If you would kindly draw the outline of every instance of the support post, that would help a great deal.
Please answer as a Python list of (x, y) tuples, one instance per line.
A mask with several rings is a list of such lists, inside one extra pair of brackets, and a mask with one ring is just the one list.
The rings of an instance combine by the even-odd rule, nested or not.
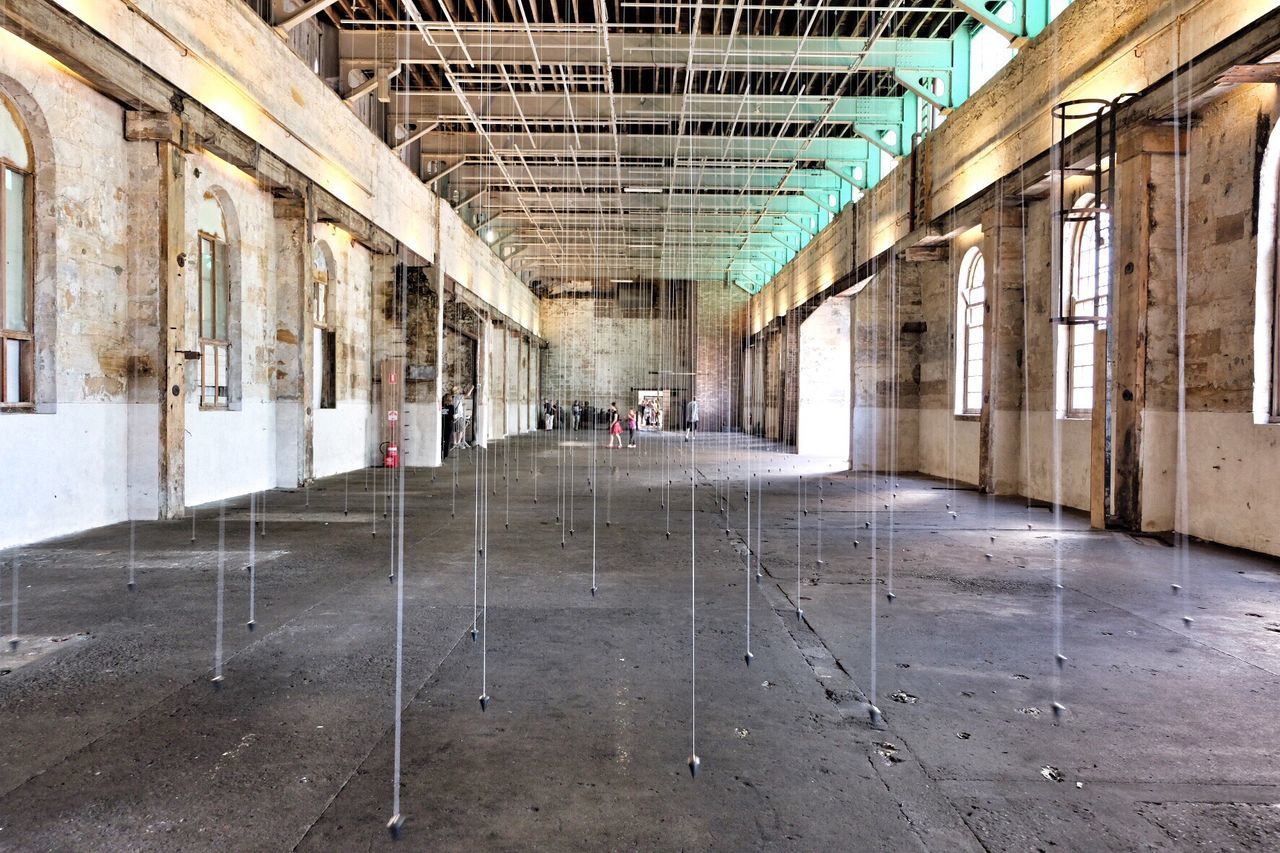
[(186, 269), (189, 262), (195, 274), (195, 261), (185, 256), (186, 234), (185, 204), (186, 188), (185, 158), (182, 150), (170, 141), (157, 142), (161, 167), (160, 217), (160, 252), (163, 283), (160, 289), (160, 315), (165, 329), (163, 405), (160, 414), (160, 513), (162, 517), (181, 517), (185, 515), (185, 412), (189, 386), (186, 359), (182, 353), (187, 350)]

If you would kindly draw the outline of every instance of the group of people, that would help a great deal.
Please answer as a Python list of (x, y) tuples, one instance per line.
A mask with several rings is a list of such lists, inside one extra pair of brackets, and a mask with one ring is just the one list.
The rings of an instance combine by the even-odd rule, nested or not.
[[(634, 407), (629, 409), (624, 420), (616, 402), (611, 403), (605, 414), (607, 419), (609, 436), (608, 447), (623, 449), (622, 436), (624, 428), (628, 435), (627, 448), (636, 448), (641, 415)], [(576, 431), (591, 422), (594, 411), (587, 403), (575, 400), (570, 407), (571, 429)], [(698, 400), (693, 396), (686, 405), (686, 440), (691, 440), (696, 436), (700, 418)], [(554, 430), (561, 411), (559, 401), (544, 399), (542, 408), (545, 430)], [(641, 408), (645, 424), (662, 426), (662, 413), (655, 401), (645, 400)]]
[(642, 398), (640, 410), (641, 422), (644, 427), (662, 429), (664, 421), (664, 413), (657, 398), (651, 397)]
[[(585, 401), (574, 400), (569, 407), (569, 428), (575, 431), (586, 428), (590, 425), (597, 412), (590, 404)], [(545, 430), (554, 429), (556, 424), (562, 418), (562, 407), (559, 401), (544, 399), (542, 407)]]
[[(459, 385), (454, 384), (444, 402), (445, 413), (451, 420), (451, 442), (446, 450), (467, 448), (466, 431), (471, 415), (468, 402), (475, 390), (474, 384), (464, 393)], [(622, 434), (625, 428), (628, 434), (627, 448), (636, 448), (641, 414), (634, 408), (629, 408), (624, 422), (616, 402), (611, 402), (606, 414), (609, 434), (608, 447), (622, 449)], [(590, 421), (594, 411), (586, 402), (574, 400), (570, 408), (572, 430), (579, 430)], [(698, 430), (699, 410), (697, 398), (692, 396), (686, 405), (686, 440), (691, 440)], [(646, 399), (640, 407), (646, 426), (656, 425), (661, 429), (662, 413), (655, 400)], [(545, 430), (554, 430), (561, 410), (559, 401), (544, 399), (542, 410)]]

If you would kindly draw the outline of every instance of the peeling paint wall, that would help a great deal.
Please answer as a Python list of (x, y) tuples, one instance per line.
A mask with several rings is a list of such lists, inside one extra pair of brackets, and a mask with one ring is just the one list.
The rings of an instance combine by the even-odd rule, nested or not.
[(335, 334), (336, 406), (332, 409), (317, 408), (314, 412), (313, 448), (313, 476), (322, 477), (365, 467), (371, 440), (367, 434), (372, 387), (371, 330), (372, 253), (336, 226), (320, 223), (314, 227), (314, 239), (323, 241), (333, 253), (336, 270), (330, 272), (333, 306), (332, 322)]
[(575, 398), (603, 410), (615, 401), (623, 413), (636, 403), (638, 390), (671, 389), (679, 410), (666, 412), (666, 424), (671, 428), (683, 419), (683, 404), (691, 384), (690, 336), (692, 332), (688, 318), (673, 320), (666, 316), (624, 317), (594, 298), (569, 296), (542, 300), (543, 337), (551, 344), (544, 354), (541, 398), (559, 400), (566, 409)]
[[(127, 113), (57, 61), (0, 28), (0, 88), (26, 116), (37, 149), (36, 232), (37, 412), (0, 412), (0, 466), (8, 483), (34, 483), (34, 488), (0, 493), (0, 548), (127, 519), (183, 514), (189, 506), (358, 468), (373, 462), (382, 436), (375, 359), (401, 354), (405, 337), (375, 315), (382, 297), (393, 289), (395, 256), (376, 253), (333, 224), (318, 221), (312, 198), (275, 192), (184, 137), (182, 150), (168, 136), (126, 135), (140, 113)], [(475, 235), (385, 148), (263, 23), (232, 1), (124, 4), (110, 0), (67, 7), (257, 141), (395, 236), (420, 257), (437, 257), (456, 272), (461, 292), (536, 334), (539, 302)], [(207, 193), (223, 204), (231, 239), (231, 401), (224, 410), (201, 409), (198, 399), (199, 361), (177, 351), (198, 351), (197, 210)], [(336, 407), (313, 406), (315, 384), (309, 288), (312, 245), (319, 238), (332, 251), (333, 327), (335, 332)], [(494, 373), (507, 407), (498, 423), (512, 432), (521, 381), (528, 421), (528, 345), (524, 353), (504, 350)], [(439, 410), (435, 392), (416, 423), (418, 446), (437, 446)], [(429, 347), (424, 362), (436, 367), (440, 358)], [(238, 44), (235, 57), (221, 48)]]
[(1253, 422), (1255, 280), (1258, 239), (1275, 240), (1275, 235), (1257, 234), (1256, 206), (1274, 201), (1278, 186), (1257, 185), (1260, 167), (1259, 130), (1274, 127), (1279, 103), (1274, 84), (1242, 87), (1205, 110), (1190, 136), (1190, 178), (1184, 190), (1189, 204), (1185, 340), (1186, 402), (1186, 466), (1182, 470), (1178, 460), (1178, 323), (1174, 212), (1180, 199), (1168, 165), (1157, 162), (1157, 192), (1152, 204), (1151, 257), (1144, 423), (1143, 524), (1146, 529), (1165, 530), (1177, 527), (1176, 497), (1179, 471), (1185, 470), (1188, 497), (1184, 529), (1195, 536), (1280, 555), (1280, 509), (1276, 484), (1280, 482), (1280, 424)]
[(700, 430), (741, 429), (741, 421), (739, 413), (743, 346), (746, 330), (749, 296), (742, 288), (731, 284), (700, 283), (696, 291), (697, 331), (695, 371), (695, 390), (699, 401)]
[[(1169, 70), (1171, 29), (1177, 25), (1183, 58), (1212, 48), (1274, 5), (1234, 2), (1195, 4), (1177, 21), (1165, 3), (1078, 2), (973, 100), (955, 113), (921, 148), (923, 210), (953, 211), (912, 231), (907, 169), (898, 169), (856, 205), (848, 207), (751, 301), (751, 329), (760, 333), (742, 380), (766, 434), (778, 434), (788, 370), (782, 341), (789, 316), (814, 295), (812, 270), (829, 264), (842, 288), (877, 255), (882, 267), (854, 300), (854, 465), (860, 443), (883, 467), (888, 436), (918, 444), (918, 470), (986, 489), (1088, 510), (1098, 474), (1090, 466), (1097, 447), (1092, 420), (1059, 413), (1057, 362), (1066, 334), (1049, 322), (1058, 311), (1052, 273), (1052, 215), (1039, 174), (1016, 174), (1048, 146), (1048, 105), (1066, 97), (1143, 90)], [(1126, 430), (1115, 437), (1114, 452), (1134, 454), (1134, 465), (1117, 470), (1115, 490), (1139, 512), (1131, 523), (1146, 530), (1180, 529), (1196, 536), (1274, 554), (1280, 554), (1280, 507), (1274, 496), (1280, 473), (1280, 425), (1260, 421), (1256, 401), (1268, 381), (1269, 338), (1256, 352), (1257, 279), (1271, 287), (1272, 272), (1258, 276), (1259, 238), (1272, 264), (1274, 233), (1257, 234), (1263, 212), (1276, 209), (1280, 175), (1258, 180), (1266, 138), (1279, 150), (1277, 86), (1259, 83), (1226, 90), (1199, 107), (1192, 129), (1176, 146), (1165, 122), (1135, 125), (1120, 138), (1117, 172), (1121, 192), (1114, 220), (1115, 289), (1110, 333), (1118, 344), (1114, 393)], [(956, 291), (963, 252), (981, 244), (987, 264), (986, 403), (979, 418), (955, 415)], [(883, 334), (907, 335), (882, 319), (884, 302), (911, 285), (918, 289), (917, 403), (896, 409), (914, 419), (889, 430), (876, 402), (884, 399)], [(1187, 209), (1185, 462), (1179, 460), (1177, 209)], [(1068, 182), (1068, 202), (1083, 190), (1078, 177)], [(1186, 507), (1178, 507), (1179, 476), (1186, 478)], [(885, 284), (889, 264), (896, 264), (897, 288)], [(1099, 49), (1078, 49), (1085, 31)], [(897, 389), (909, 388), (912, 380), (899, 374)], [(1179, 167), (1188, 169), (1185, 186), (1180, 186)]]
[[(145, 309), (131, 312), (130, 283), (133, 273), (128, 236), (131, 213), (127, 188), (131, 165), (119, 107), (93, 92), (12, 35), (0, 29), (0, 88), (19, 108), (36, 144), (38, 161), (36, 213), (54, 242), (36, 246), (42, 253), (36, 281), (37, 312), (56, 312), (57, 328), (52, 343), (56, 397), (36, 412), (0, 413), (0, 463), (4, 485), (0, 492), (0, 547), (71, 532), (124, 519), (129, 512), (129, 442), (132, 429), (145, 433), (149, 419), (128, 402), (130, 367), (145, 368), (153, 353), (141, 351), (131, 365), (130, 327), (147, 321)], [(141, 468), (133, 474), (141, 487), (149, 472)], [(54, 197), (40, 181), (45, 175), (52, 180)]]

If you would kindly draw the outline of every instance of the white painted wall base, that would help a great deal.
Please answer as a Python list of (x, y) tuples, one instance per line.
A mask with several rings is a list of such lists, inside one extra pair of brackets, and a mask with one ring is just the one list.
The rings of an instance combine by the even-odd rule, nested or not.
[(367, 436), (366, 431), (368, 404), (360, 401), (339, 401), (335, 409), (315, 409), (313, 419), (313, 469), (315, 478), (324, 477), (362, 468), (365, 461)]
[(127, 404), (86, 402), (62, 405), (54, 414), (7, 414), (0, 417), (0, 446), (3, 450), (4, 479), (0, 494), (0, 548), (41, 540), (124, 520), (128, 518), (127, 469), (128, 417)]
[[(1190, 499), (1186, 514), (1187, 530), (1191, 535), (1234, 546), (1280, 556), (1280, 458), (1280, 424), (1256, 424), (1251, 413), (1219, 413), (1189, 412), (1186, 416), (1187, 438), (1187, 489)], [(1147, 411), (1143, 425), (1143, 476), (1142, 489), (1143, 527), (1147, 530), (1174, 530), (1177, 481), (1177, 413)]]
[(258, 399), (247, 399), (240, 410), (203, 410), (191, 403), (186, 410), (185, 487), (186, 505), (193, 506), (275, 487), (275, 405)]
[(434, 402), (426, 403), (406, 403), (402, 414), (404, 419), (402, 423), (403, 456), (406, 465), (418, 467), (435, 467), (441, 465), (442, 447), (440, 405)]
[(919, 472), (976, 486), (979, 476), (979, 422), (975, 419), (959, 418), (949, 409), (920, 409), (919, 416)]
[[(1022, 458), (1020, 467), (1022, 482), (1020, 493), (1035, 500), (1056, 503), (1087, 511), (1090, 505), (1090, 448), (1092, 424), (1091, 420), (1058, 418), (1054, 412), (1037, 411), (1025, 414)], [(1056, 449), (1054, 434), (1055, 427), (1059, 430)]]
[[(913, 438), (919, 431), (919, 416), (915, 409), (893, 409), (854, 404), (852, 415), (852, 443), (850, 468), (856, 471), (879, 470), (915, 471), (919, 469), (916, 444)], [(899, 438), (898, 446), (893, 449), (889, 438), (896, 432)]]

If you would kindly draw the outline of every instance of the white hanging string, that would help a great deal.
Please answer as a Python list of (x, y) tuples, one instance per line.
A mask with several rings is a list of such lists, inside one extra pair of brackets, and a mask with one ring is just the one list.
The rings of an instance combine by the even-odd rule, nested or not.
[[(480, 623), (482, 662), (482, 689), (479, 699), (482, 712), (487, 710), (490, 699), (487, 689), (487, 624), (488, 612), (487, 607), (489, 550), (488, 545), (488, 497), (484, 502), (484, 521), (482, 545), (483, 553), (481, 612)], [(488, 447), (478, 450), (484, 454), (483, 476), (488, 479)]]
[(1175, 233), (1177, 321), (1177, 373), (1178, 377), (1177, 410), (1177, 468), (1175, 522), (1177, 533), (1176, 566), (1178, 582), (1173, 585), (1174, 592), (1183, 595), (1183, 624), (1189, 628), (1195, 621), (1191, 613), (1193, 603), (1190, 594), (1190, 506), (1188, 484), (1186, 335), (1187, 331), (1187, 313), (1189, 214), (1188, 195), (1191, 177), (1190, 134), (1184, 134), (1184, 128), (1189, 127), (1190, 101), (1193, 83), (1194, 60), (1188, 61), (1185, 73), (1180, 71), (1182, 63), (1181, 39), (1183, 32), (1183, 17), (1179, 15), (1172, 31), (1174, 62), (1173, 80), (1173, 131), (1175, 210)]
[(15, 549), (11, 563), (11, 613), (9, 646), (10, 652), (16, 651), (20, 643), (19, 628), (19, 601), (20, 579), (20, 557), (18, 551)]
[(247, 569), (249, 584), (249, 605), (248, 620), (246, 624), (249, 631), (253, 631), (256, 626), (255, 608), (256, 604), (256, 555), (255, 524), (254, 520), (256, 505), (256, 492), (251, 492), (249, 498), (249, 556)]
[[(691, 681), (690, 755), (688, 762), (691, 775), (695, 778), (700, 768), (700, 759), (697, 753), (696, 743), (697, 677), (696, 650), (697, 621), (696, 582), (697, 578), (695, 549), (696, 541), (696, 525), (695, 521), (696, 503), (696, 478), (691, 471), (690, 478), (690, 529), (691, 629)], [(690, 441), (691, 460), (694, 452), (694, 442)]]
[(802, 492), (804, 479), (801, 475), (797, 480), (797, 503), (796, 526), (796, 584), (795, 613), (798, 621), (803, 620), (803, 610), (801, 604), (801, 547), (802, 525)]
[[(391, 574), (396, 586), (396, 620), (395, 633), (393, 768), (391, 816), (386, 826), (394, 838), (398, 836), (404, 824), (400, 798), (402, 767), (403, 660), (404, 656), (404, 527), (405, 465), (403, 451), (396, 470), (398, 485), (398, 506), (391, 537), (394, 544), (392, 570)], [(398, 307), (401, 339), (407, 345), (408, 315), (408, 286), (407, 271), (402, 266), (397, 272), (397, 280), (393, 289), (393, 309)], [(403, 374), (407, 365), (408, 353), (402, 349), (403, 356), (393, 361), (396, 375), (394, 405), (402, 415), (405, 411), (405, 378)], [(406, 28), (403, 39), (396, 39), (397, 67), (401, 67), (400, 60), (408, 54), (411, 31)], [(401, 421), (396, 420), (388, 438), (400, 448)], [(420, 25), (421, 19), (413, 0), (406, 0), (406, 9)], [(400, 109), (407, 113), (407, 94), (402, 88)], [(374, 530), (376, 536), (376, 496)], [(388, 486), (392, 475), (388, 470)]]
[(225, 515), (224, 502), (219, 499), (218, 540), (217, 573), (216, 582), (216, 619), (215, 630), (214, 675), (211, 682), (217, 687), (221, 687), (223, 680), (223, 633), (224, 611), (225, 567)]
[[(483, 488), (478, 471), (475, 481), (473, 523), (473, 545), (472, 549), (473, 563), (473, 618), (470, 631), (472, 640), (476, 641), (478, 635), (479, 589), (480, 557), (483, 551), (480, 535), (480, 505)], [(478, 441), (476, 447), (476, 456), (480, 453)]]

